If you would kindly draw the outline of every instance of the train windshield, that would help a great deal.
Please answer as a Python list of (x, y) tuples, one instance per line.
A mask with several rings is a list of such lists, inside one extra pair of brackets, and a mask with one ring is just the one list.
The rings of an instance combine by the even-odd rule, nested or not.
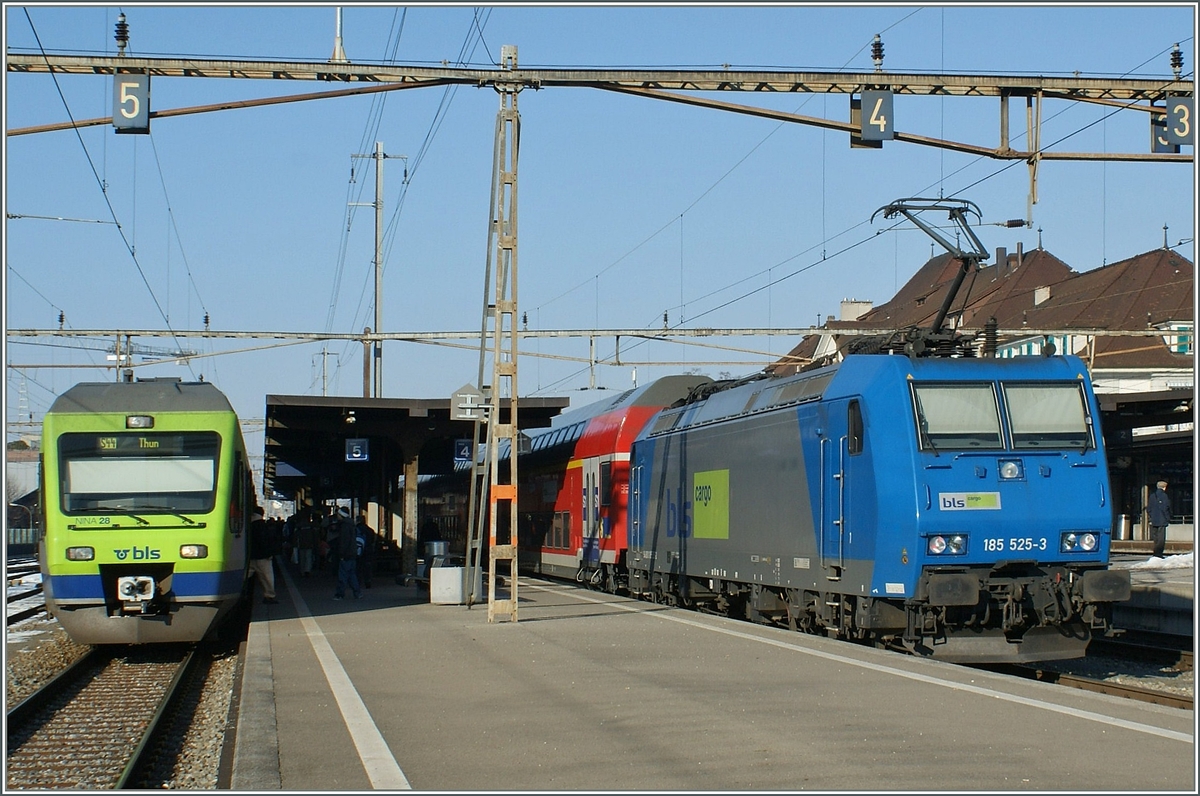
[(1013, 446), (1017, 448), (1062, 448), (1085, 449), (1091, 444), (1090, 428), (1083, 394), (1079, 383), (1061, 384), (1015, 385), (1006, 383), (1003, 387), (1011, 427)]
[(214, 507), (220, 438), (215, 432), (183, 432), (167, 433), (143, 432), (123, 433), (68, 433), (59, 438), (60, 482), (63, 511), (67, 513), (136, 511), (145, 512), (207, 512)]
[(1002, 447), (999, 416), (995, 392), (990, 384), (918, 384), (913, 387), (914, 403), (921, 447), (926, 450), (957, 449), (996, 449)]

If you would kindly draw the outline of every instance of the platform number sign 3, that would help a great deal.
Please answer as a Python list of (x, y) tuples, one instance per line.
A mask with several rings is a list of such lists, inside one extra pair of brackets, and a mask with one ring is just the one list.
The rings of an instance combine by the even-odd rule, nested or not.
[(1152, 145), (1150, 150), (1154, 153), (1178, 153), (1180, 145), (1192, 145), (1194, 141), (1193, 120), (1193, 103), (1190, 97), (1168, 97), (1161, 113), (1151, 113), (1151, 122)]
[(116, 133), (149, 134), (149, 109), (150, 75), (145, 73), (115, 73), (114, 80), (113, 124)]

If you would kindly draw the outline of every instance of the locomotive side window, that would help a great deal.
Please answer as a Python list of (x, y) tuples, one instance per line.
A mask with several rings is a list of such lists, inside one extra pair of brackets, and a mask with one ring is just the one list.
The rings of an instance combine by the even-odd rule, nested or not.
[(1016, 385), (1006, 383), (1003, 388), (1011, 427), (1013, 446), (1017, 448), (1058, 448), (1085, 449), (1092, 444), (1089, 419), (1080, 385), (1073, 383), (1063, 384)]
[(857, 455), (862, 453), (863, 447), (863, 423), (861, 409), (859, 401), (855, 400), (848, 405), (847, 431), (848, 437), (848, 451), (850, 455)]
[(926, 450), (959, 449), (1002, 449), (998, 408), (995, 392), (990, 384), (913, 384), (915, 417), (921, 449)]
[(215, 432), (159, 433), (65, 433), (59, 440), (62, 506), (66, 513), (92, 511), (210, 511), (214, 504), (220, 438)]
[(600, 463), (600, 506), (608, 506), (611, 502), (611, 495), (612, 481), (611, 477), (612, 471), (612, 461), (605, 461)]

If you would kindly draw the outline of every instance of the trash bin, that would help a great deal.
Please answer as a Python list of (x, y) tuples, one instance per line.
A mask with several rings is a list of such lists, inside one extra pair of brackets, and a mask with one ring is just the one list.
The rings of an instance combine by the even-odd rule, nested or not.
[(437, 604), (460, 605), (465, 603), (463, 586), (464, 570), (464, 557), (457, 555), (438, 555), (433, 558), (429, 568), (430, 594), (430, 603)]
[(1116, 528), (1114, 534), (1114, 539), (1119, 540), (1130, 540), (1132, 537), (1132, 516), (1127, 514), (1118, 515)]

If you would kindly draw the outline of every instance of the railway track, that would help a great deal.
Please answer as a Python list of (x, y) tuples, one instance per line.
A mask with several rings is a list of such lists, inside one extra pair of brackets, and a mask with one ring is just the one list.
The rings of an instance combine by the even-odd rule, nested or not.
[(42, 585), (38, 583), (18, 592), (13, 592), (6, 595), (6, 627), (10, 627), (23, 621), (46, 611), (46, 607)]
[(1151, 633), (1126, 631), (1124, 635), (1114, 638), (1105, 637), (1094, 639), (1089, 645), (1089, 654), (1101, 655), (1130, 660), (1140, 660), (1164, 664), (1170, 666), (1177, 671), (1192, 671), (1194, 657), (1190, 638)]
[(156, 737), (176, 697), (199, 658), (194, 645), (169, 645), (155, 648), (125, 647), (92, 651), (7, 713), (6, 789), (118, 789), (136, 786), (135, 776), (154, 747)]
[[(1159, 634), (1128, 633), (1119, 637), (1102, 637), (1091, 640), (1084, 663), (1077, 661), (1043, 662), (1039, 664), (984, 665), (980, 668), (1026, 678), (1186, 710), (1194, 710), (1194, 694), (1149, 687), (1116, 679), (1146, 665), (1153, 667), (1161, 678), (1193, 672), (1193, 653), (1190, 647), (1191, 639)], [(1082, 672), (1086, 669), (1096, 671), (1086, 674)]]
[(1194, 696), (1179, 694), (1146, 687), (1079, 675), (1058, 672), (1030, 667), (1023, 667), (1028, 669), (1030, 673), (1023, 675), (1039, 680), (1088, 691), (1106, 694), (1169, 707), (1187, 710), (1194, 710)]

